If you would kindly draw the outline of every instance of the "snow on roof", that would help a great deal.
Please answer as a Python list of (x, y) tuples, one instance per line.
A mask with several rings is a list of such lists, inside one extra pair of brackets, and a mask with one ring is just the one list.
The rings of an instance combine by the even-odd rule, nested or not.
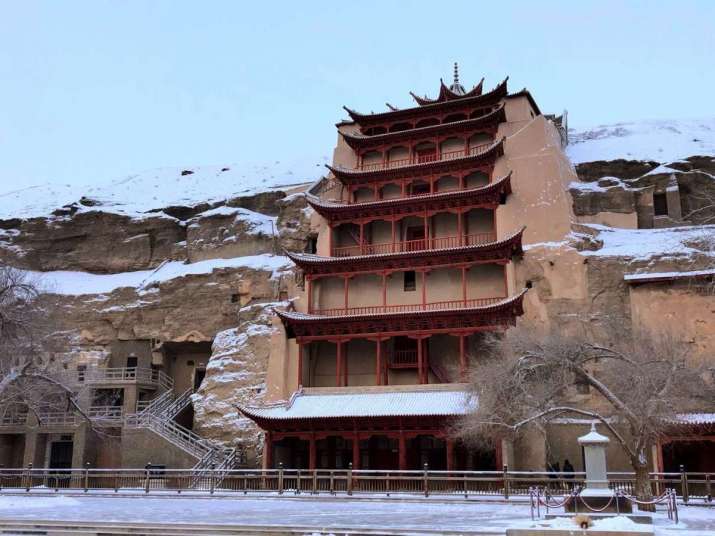
[(601, 434), (596, 430), (596, 426), (595, 422), (592, 422), (590, 431), (586, 434), (577, 438), (578, 443), (583, 445), (588, 444), (601, 444), (610, 442), (609, 438)]
[(620, 123), (609, 125), (604, 125), (577, 131), (572, 129), (569, 134), (568, 156), (574, 164), (593, 161), (622, 159), (635, 160), (648, 160), (660, 162), (671, 162), (695, 155), (715, 155), (715, 117), (695, 120), (658, 120)]
[(267, 254), (223, 259), (211, 259), (188, 264), (178, 261), (165, 262), (156, 269), (109, 274), (95, 274), (78, 271), (27, 272), (49, 293), (64, 295), (81, 295), (109, 293), (119, 288), (129, 287), (142, 290), (152, 285), (189, 275), (208, 274), (218, 269), (231, 268), (242, 268), (258, 270), (282, 271), (291, 267), (293, 263), (286, 257)]
[(359, 391), (343, 389), (347, 392), (328, 392), (318, 389), (308, 389), (295, 395), (291, 401), (280, 405), (242, 408), (245, 413), (251, 416), (266, 419), (293, 419), (410, 416), (431, 416), (464, 415), (476, 409), (476, 399), (462, 388), (451, 386), (449, 390), (437, 389), (419, 389), (405, 390), (399, 389), (379, 390), (364, 388)]
[(598, 239), (603, 241), (603, 247), (597, 250), (586, 250), (579, 252), (585, 256), (622, 256), (637, 259), (647, 259), (657, 255), (680, 256), (686, 256), (698, 253), (703, 254), (703, 251), (695, 247), (695, 243), (705, 243), (712, 240), (715, 233), (715, 225), (677, 227), (660, 229), (627, 229), (613, 228), (596, 224), (583, 225), (598, 231)]
[(219, 202), (233, 197), (250, 195), (275, 188), (293, 186), (310, 182), (321, 176), (328, 159), (324, 157), (297, 161), (277, 161), (269, 163), (237, 163), (224, 166), (172, 167), (153, 169), (98, 185), (74, 184), (45, 184), (12, 191), (10, 180), (0, 188), (0, 219), (42, 217), (65, 205), (77, 202), (84, 196), (99, 204), (85, 209), (117, 213), (133, 216), (170, 206), (192, 206), (205, 202)]
[(686, 413), (684, 414), (679, 414), (677, 418), (679, 422), (690, 424), (715, 424), (715, 413)]
[(675, 272), (652, 272), (648, 273), (624, 274), (624, 280), (630, 282), (647, 282), (685, 278), (695, 278), (711, 276), (715, 275), (715, 269), (708, 269), (704, 270), (687, 271)]

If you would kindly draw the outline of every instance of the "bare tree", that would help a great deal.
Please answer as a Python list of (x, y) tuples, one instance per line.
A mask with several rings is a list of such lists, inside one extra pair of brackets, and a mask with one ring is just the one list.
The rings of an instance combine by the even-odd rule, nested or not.
[(39, 418), (49, 411), (74, 411), (85, 415), (77, 399), (78, 395), (75, 391), (66, 370), (66, 359), (58, 351), (61, 338), (55, 328), (57, 313), (50, 299), (44, 294), (40, 283), (26, 272), (0, 264), (0, 412), (5, 415), (17, 411), (31, 411)]
[[(636, 475), (636, 495), (644, 501), (652, 497), (647, 458), (648, 447), (678, 421), (680, 414), (703, 409), (712, 404), (713, 391), (708, 378), (709, 371), (691, 355), (686, 345), (678, 342), (671, 336), (617, 336), (612, 344), (602, 345), (586, 337), (572, 337), (555, 331), (542, 336), (521, 326), (508, 331), (504, 337), (492, 339), (488, 345), (488, 355), (478, 363), (473, 372), (472, 387), (479, 400), (478, 409), (461, 422), (457, 433), (467, 441), (478, 441), (482, 438), (517, 436), (530, 426), (535, 426), (543, 431), (548, 423), (559, 417), (578, 416), (600, 421), (624, 451)], [(588, 403), (575, 403), (576, 384), (587, 385), (594, 394)]]

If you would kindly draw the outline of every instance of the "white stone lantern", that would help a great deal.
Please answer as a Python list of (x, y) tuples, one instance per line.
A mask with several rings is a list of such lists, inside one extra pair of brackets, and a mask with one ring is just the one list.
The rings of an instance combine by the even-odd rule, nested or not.
[(609, 438), (597, 432), (594, 422), (592, 424), (590, 432), (578, 438), (578, 443), (584, 448), (584, 452), (586, 479), (586, 490), (608, 490), (607, 468), (606, 461), (606, 449), (610, 441)]

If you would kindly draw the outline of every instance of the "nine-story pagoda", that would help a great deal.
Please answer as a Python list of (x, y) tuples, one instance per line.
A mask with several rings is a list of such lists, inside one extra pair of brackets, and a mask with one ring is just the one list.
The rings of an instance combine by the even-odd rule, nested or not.
[(490, 469), (502, 464), (501, 448), (488, 452), (473, 452), (448, 437), (450, 424), (475, 406), (464, 384), (472, 360), (480, 359), (482, 334), (507, 329), (521, 313), (525, 289), (516, 287), (512, 260), (522, 253), (523, 224), (508, 207), (512, 198), (513, 160), (519, 158), (519, 143), (512, 148), (507, 137), (542, 115), (528, 91), (509, 94), (506, 80), (484, 93), (482, 81), (468, 91), (459, 83), (456, 63), (453, 85), (442, 84), (435, 100), (412, 94), (418, 106), (365, 115), (346, 108), (351, 120), (338, 123), (339, 138), (329, 176), (310, 188), (307, 197), (320, 229), (314, 252), (287, 253), (304, 274), (305, 296), (292, 309), (278, 312), (286, 333), (280, 361), (289, 401), (240, 408), (265, 431), (264, 467), (324, 468), (419, 469), (427, 462), (432, 469)]

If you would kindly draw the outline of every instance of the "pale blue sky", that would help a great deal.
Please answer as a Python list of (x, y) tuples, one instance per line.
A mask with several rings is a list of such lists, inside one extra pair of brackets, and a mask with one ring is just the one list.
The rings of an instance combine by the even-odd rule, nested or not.
[(460, 63), (463, 83), (468, 86), (486, 75), (485, 89), (509, 75), (511, 90), (528, 87), (545, 113), (569, 109), (572, 127), (648, 118), (694, 118), (714, 115), (715, 71), (715, 1), (520, 1), (328, 2), (152, 1), (0, 1), (0, 190), (44, 182), (96, 183), (153, 167), (296, 159), (329, 155), (336, 140), (334, 123), (342, 118), (343, 103), (359, 111), (382, 110), (386, 101), (399, 106), (409, 106), (408, 90), (434, 95), (440, 77), (450, 77), (453, 60)]

